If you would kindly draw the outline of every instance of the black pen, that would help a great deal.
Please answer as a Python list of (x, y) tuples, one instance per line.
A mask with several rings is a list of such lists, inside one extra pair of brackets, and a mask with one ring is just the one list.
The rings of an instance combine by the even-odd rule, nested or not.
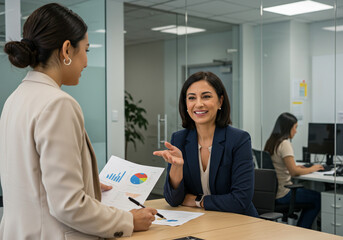
[[(136, 200), (130, 197), (128, 197), (129, 200), (135, 204), (143, 208), (147, 208), (145, 206), (140, 203)], [(159, 213), (155, 214), (161, 218), (166, 219), (162, 214)]]

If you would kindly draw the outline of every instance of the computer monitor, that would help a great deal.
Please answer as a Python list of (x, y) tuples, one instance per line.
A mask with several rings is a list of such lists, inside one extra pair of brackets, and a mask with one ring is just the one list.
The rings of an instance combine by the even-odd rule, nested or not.
[(326, 164), (328, 165), (332, 165), (333, 163), (334, 147), (334, 124), (326, 123), (309, 123), (308, 136), (308, 152), (312, 154), (325, 154), (326, 156)]
[(336, 155), (341, 155), (342, 157), (343, 153), (343, 124), (337, 124), (336, 131), (337, 132), (336, 139)]
[[(326, 165), (332, 165), (333, 163), (334, 148), (335, 136), (334, 137), (335, 125), (332, 123), (309, 123), (308, 138), (308, 152), (315, 154), (322, 154), (326, 155)], [(336, 155), (343, 155), (343, 124), (336, 124)]]

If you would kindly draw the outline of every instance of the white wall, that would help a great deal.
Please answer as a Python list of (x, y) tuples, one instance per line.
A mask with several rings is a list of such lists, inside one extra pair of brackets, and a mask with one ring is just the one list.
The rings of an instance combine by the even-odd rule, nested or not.
[[(124, 11), (122, 1), (106, 0), (106, 28), (107, 32), (106, 37), (107, 48), (106, 59), (107, 99), (107, 138), (108, 160), (111, 155), (115, 155), (124, 159), (125, 138), (124, 131), (124, 60), (124, 28), (123, 30), (124, 22)], [(112, 111), (117, 111), (118, 115), (117, 120), (112, 121), (111, 116)]]
[(335, 33), (331, 31), (323, 30), (323, 27), (334, 26), (334, 21), (323, 21), (321, 22), (313, 23), (310, 27), (310, 38), (314, 40), (310, 44), (311, 49), (312, 63), (313, 86), (312, 91), (312, 113), (311, 117), (313, 122), (335, 122), (335, 115), (337, 122), (343, 122), (343, 119), (339, 117), (339, 113), (343, 114), (343, 97), (342, 93), (343, 85), (343, 71), (342, 67), (343, 61), (343, 48), (341, 43), (343, 42), (343, 32), (336, 32), (336, 41), (337, 47), (335, 50)]
[[(243, 129), (245, 129), (252, 135), (252, 147), (258, 149), (263, 149), (266, 141), (269, 137), (276, 121), (277, 117), (283, 112), (291, 112), (292, 93), (293, 79), (303, 79), (310, 80), (310, 56), (308, 43), (309, 41), (309, 27), (307, 24), (289, 21), (275, 23), (264, 24), (262, 30), (260, 26), (252, 27), (248, 25), (241, 25), (241, 42), (242, 46), (241, 65), (241, 69), (243, 88)], [(293, 145), (296, 159), (302, 158), (302, 146), (307, 146), (307, 133), (304, 129), (307, 124), (310, 109), (308, 103), (305, 103), (304, 120), (304, 125), (298, 126), (298, 133), (293, 141)]]
[(255, 29), (250, 25), (245, 24), (240, 26), (240, 35), (241, 43), (240, 50), (241, 54), (240, 65), (240, 80), (242, 84), (241, 95), (241, 101), (242, 127), (245, 131), (249, 132), (252, 140), (252, 147), (256, 149), (261, 149), (261, 103), (260, 65), (261, 62), (259, 57), (260, 55), (257, 49), (259, 49), (260, 39), (255, 38), (259, 36)]
[(290, 54), (290, 22), (279, 22), (281, 23), (267, 24), (263, 25), (263, 29), (262, 42), (263, 46), (262, 73), (262, 144), (263, 148), (265, 143), (269, 137), (276, 121), (277, 117), (283, 112), (290, 112), (290, 61), (291, 63)]
[[(310, 42), (310, 30), (309, 24), (291, 21), (290, 24), (290, 67), (290, 84), (291, 96), (290, 103), (298, 100), (292, 98), (293, 80), (305, 80), (311, 90), (312, 80), (310, 70), (311, 66), (310, 51), (310, 47), (308, 43)], [(295, 152), (296, 159), (302, 159), (302, 146), (307, 147), (308, 131), (308, 123), (311, 117), (311, 91), (308, 91), (308, 97), (305, 99), (303, 99), (303, 119), (298, 119), (298, 124), (297, 133), (292, 142), (293, 147)]]

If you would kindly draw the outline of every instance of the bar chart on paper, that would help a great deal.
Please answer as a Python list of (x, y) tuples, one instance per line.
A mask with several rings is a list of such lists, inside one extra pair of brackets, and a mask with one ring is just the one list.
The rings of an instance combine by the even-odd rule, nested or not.
[(119, 183), (122, 179), (124, 176), (126, 172), (125, 170), (122, 174), (122, 172), (116, 173), (107, 174), (106, 179), (108, 179), (114, 182), (115, 182)]

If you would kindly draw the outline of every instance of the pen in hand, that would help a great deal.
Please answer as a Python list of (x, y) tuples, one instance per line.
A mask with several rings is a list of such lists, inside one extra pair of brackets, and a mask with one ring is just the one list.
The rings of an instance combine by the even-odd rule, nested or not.
[[(129, 200), (135, 204), (143, 208), (145, 208), (145, 206), (140, 203), (136, 200), (130, 197), (128, 197)], [(155, 214), (161, 218), (166, 219), (162, 214), (159, 213)]]

